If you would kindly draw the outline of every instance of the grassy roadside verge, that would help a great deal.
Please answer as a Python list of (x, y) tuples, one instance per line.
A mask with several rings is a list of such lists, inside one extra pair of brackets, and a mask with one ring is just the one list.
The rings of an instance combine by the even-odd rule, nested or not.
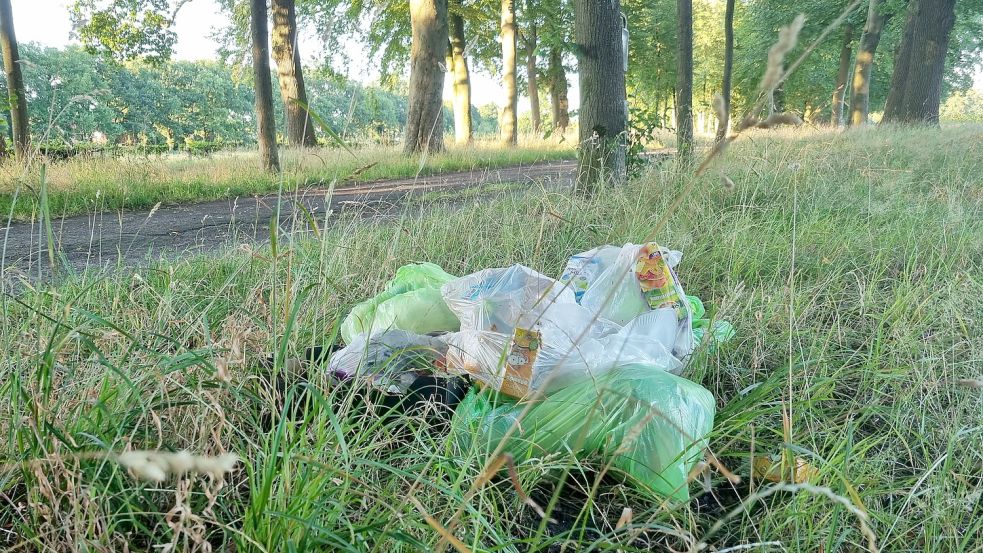
[[(394, 148), (373, 147), (355, 151), (354, 156), (343, 150), (324, 148), (311, 150), (283, 149), (281, 155), (283, 173), (275, 177), (259, 170), (256, 154), (250, 151), (225, 152), (206, 158), (191, 158), (184, 156), (75, 159), (51, 163), (46, 168), (49, 211), (55, 218), (101, 211), (149, 209), (157, 204), (176, 205), (218, 199), (288, 190), (338, 181), (339, 185), (450, 172), (477, 170), (575, 158), (575, 152), (568, 144), (560, 145), (543, 141), (527, 141), (515, 149), (506, 149), (494, 143), (480, 143), (467, 147), (452, 147), (445, 153), (433, 156), (407, 157)], [(10, 216), (17, 220), (29, 220), (37, 216), (40, 178), (37, 168), (27, 173), (12, 163), (0, 164), (0, 215), (5, 219)]]
[[(979, 547), (983, 524), (980, 490), (983, 395), (968, 382), (980, 378), (983, 308), (983, 128), (969, 126), (942, 130), (871, 129), (843, 133), (756, 133), (734, 145), (660, 229), (652, 228), (690, 174), (666, 164), (626, 187), (589, 200), (546, 191), (517, 194), (455, 210), (375, 223), (342, 221), (317, 239), (174, 262), (139, 271), (82, 278), (3, 300), (5, 361), (0, 376), (0, 424), (7, 438), (0, 475), (0, 526), (5, 545), (54, 550), (84, 543), (89, 550), (149, 549), (152, 545), (193, 542), (189, 529), (167, 524), (178, 506), (215, 550), (232, 541), (238, 550), (431, 551), (458, 510), (456, 537), (471, 551), (602, 550), (681, 550), (777, 543), (789, 551), (855, 551), (867, 548), (857, 517), (865, 517), (880, 550), (972, 551)], [(694, 482), (692, 503), (670, 506), (615, 474), (596, 482), (599, 460), (556, 455), (519, 465), (519, 485), (545, 507), (558, 496), (548, 524), (525, 505), (508, 478), (495, 478), (470, 495), (488, 453), (479, 447), (463, 451), (431, 426), (433, 414), (423, 410), (393, 421), (364, 416), (345, 392), (317, 373), (302, 422), (289, 422), (277, 415), (282, 398), (273, 372), (258, 363), (270, 350), (292, 355), (324, 340), (346, 307), (372, 293), (403, 263), (429, 259), (456, 274), (519, 262), (556, 276), (569, 255), (602, 243), (624, 243), (654, 232), (660, 241), (685, 252), (680, 272), (688, 291), (702, 297), (737, 328), (736, 340), (718, 353), (697, 358), (684, 374), (714, 392), (718, 409), (710, 449), (744, 483), (734, 486), (718, 472), (709, 473), (710, 493)], [(139, 485), (113, 463), (83, 455), (130, 447), (239, 453), (243, 468), (217, 490), (205, 479)], [(748, 482), (752, 458), (761, 454), (802, 458), (818, 471), (812, 488)], [(736, 183), (731, 191), (719, 184), (723, 173)], [(262, 421), (272, 411), (273, 430)]]

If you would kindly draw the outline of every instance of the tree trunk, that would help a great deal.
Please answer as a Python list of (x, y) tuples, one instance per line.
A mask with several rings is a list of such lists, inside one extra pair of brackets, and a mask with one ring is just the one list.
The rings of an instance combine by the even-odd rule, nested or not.
[(682, 160), (691, 157), (693, 145), (692, 97), (693, 77), (693, 23), (692, 0), (677, 0), (677, 33), (678, 41), (676, 98), (677, 152)]
[(849, 73), (849, 68), (852, 55), (853, 26), (847, 23), (844, 28), (843, 42), (841, 48), (839, 63), (832, 99), (831, 116), (830, 123), (834, 126), (838, 127), (843, 125), (843, 112), (846, 86)]
[(550, 91), (553, 127), (554, 131), (562, 137), (569, 125), (569, 107), (567, 78), (563, 64), (561, 51), (557, 48), (551, 48), (549, 57)]
[(626, 151), (625, 147), (626, 115), (626, 89), (623, 62), (620, 0), (575, 0), (576, 33), (581, 101), (579, 113), (579, 132), (580, 148), (577, 189), (581, 193), (592, 194), (605, 184), (622, 184), (626, 179)]
[(911, 58), (912, 36), (918, 14), (918, 0), (909, 1), (905, 25), (903, 29), (901, 38), (895, 50), (894, 63), (891, 83), (886, 101), (883, 120), (888, 121), (894, 116), (907, 82)]
[(276, 63), (280, 90), (285, 110), (288, 143), (297, 146), (311, 147), (317, 144), (313, 122), (307, 110), (308, 102), (304, 81), (301, 59), (297, 42), (297, 30), (295, 6), (295, 0), (271, 0), (273, 25), (272, 44), (273, 57)]
[(529, 27), (527, 42), (527, 61), (526, 65), (527, 73), (528, 92), (530, 103), (530, 108), (533, 131), (537, 136), (541, 131), (541, 111), (538, 86), (537, 65), (537, 49), (538, 45), (537, 28), (534, 22)]
[(3, 52), (3, 59), (7, 83), (13, 146), (16, 157), (22, 159), (26, 158), (30, 147), (30, 136), (27, 103), (16, 36), (14, 28), (10, 0), (0, 0), (0, 48)]
[(470, 74), (466, 56), (466, 43), (464, 31), (464, 20), (462, 14), (449, 14), (450, 34), (450, 65), (453, 76), (453, 104), (455, 128), (455, 142), (459, 144), (467, 144), (472, 140), (473, 130), (471, 115), (471, 91)]
[(735, 0), (727, 0), (725, 11), (725, 29), (724, 64), (721, 95), (723, 100), (726, 116), (725, 120), (721, 121), (716, 133), (716, 141), (719, 142), (723, 140), (727, 134), (731, 117), (731, 95), (733, 64), (733, 49), (734, 39), (733, 24), (735, 4)]
[(904, 74), (892, 78), (891, 88), (892, 92), (897, 88), (902, 91), (893, 94), (893, 102), (885, 108), (885, 121), (912, 123), (919, 122), (938, 124), (940, 102), (945, 60), (951, 33), (955, 19), (955, 0), (917, 0), (917, 13), (908, 21), (912, 28), (909, 36), (907, 29), (904, 34), (911, 46), (902, 43), (900, 61), (905, 60)]
[(278, 172), (280, 168), (277, 149), (270, 66), (269, 61), (269, 36), (266, 0), (251, 0), (251, 23), (252, 59), (254, 72), (255, 102), (257, 121), (259, 153), (264, 170)]
[(435, 152), (443, 150), (443, 121), (442, 96), (445, 73), (444, 66), (448, 45), (448, 0), (410, 0), (412, 35), (408, 108), (404, 154), (410, 154), (422, 151)]
[(517, 66), (516, 55), (517, 41), (515, 23), (515, 0), (502, 0), (501, 9), (501, 25), (500, 32), (502, 48), (503, 66), (503, 82), (506, 94), (505, 105), (502, 111), (501, 124), (501, 139), (507, 145), (515, 145), (517, 141), (517, 99), (516, 70)]
[(881, 12), (878, 0), (870, 0), (867, 19), (857, 52), (852, 87), (850, 125), (862, 125), (867, 123), (869, 112), (869, 105), (870, 83), (874, 56), (879, 43), (882, 30), (890, 15)]

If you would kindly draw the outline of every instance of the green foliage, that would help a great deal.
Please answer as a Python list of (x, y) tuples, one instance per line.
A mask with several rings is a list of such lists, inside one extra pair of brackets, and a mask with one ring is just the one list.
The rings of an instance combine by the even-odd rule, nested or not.
[[(137, 60), (118, 65), (73, 46), (60, 50), (29, 43), (21, 45), (32, 135), (41, 143), (62, 143), (77, 151), (80, 143), (92, 141), (135, 146), (164, 146), (172, 150), (180, 148), (189, 141), (221, 143), (227, 145), (255, 143), (254, 96), (252, 87), (240, 80), (235, 69), (223, 63), (210, 61), (178, 61), (151, 65)], [(363, 85), (348, 79), (327, 68), (314, 67), (306, 69), (306, 83), (311, 109), (344, 138), (358, 142), (392, 144), (401, 138), (407, 110), (406, 96), (383, 88)], [(473, 108), (476, 136), (495, 133), (497, 113)], [(278, 128), (284, 128), (284, 110), (278, 87), (274, 87), (275, 111), (279, 120)], [(450, 125), (453, 118), (449, 115), (445, 119)]]
[(676, 73), (676, 27), (675, 18), (676, 2), (672, 0), (624, 0), (622, 6), (628, 20), (630, 37), (629, 48), (629, 69), (626, 79), (629, 99), (630, 125), (634, 125), (635, 116), (643, 115), (642, 125), (674, 126), (669, 114), (674, 96)]
[(949, 49), (946, 61), (946, 68), (944, 86), (944, 92), (951, 91), (965, 91), (972, 86), (974, 73), (978, 73), (983, 64), (983, 2), (956, 2), (956, 18), (950, 39)]
[(76, 144), (92, 140), (131, 145), (166, 144), (173, 149), (187, 137), (236, 142), (251, 142), (255, 131), (252, 120), (253, 94), (250, 88), (235, 82), (228, 68), (215, 62), (170, 62), (153, 66), (137, 61), (119, 65), (72, 46), (62, 50), (27, 44), (21, 46), (21, 57), (26, 60), (24, 72), (32, 134), (45, 140)]
[(975, 89), (970, 89), (966, 91), (953, 93), (940, 107), (940, 119), (943, 121), (960, 122), (983, 122), (983, 93)]
[(177, 38), (172, 26), (178, 9), (188, 0), (166, 0), (75, 0), (70, 10), (74, 30), (82, 44), (89, 52), (119, 61), (139, 59), (154, 63), (160, 63), (169, 59)]
[(221, 141), (196, 140), (189, 137), (185, 139), (184, 149), (192, 156), (206, 157), (228, 146)]
[[(642, 117), (641, 127), (654, 121), (657, 126), (674, 127), (671, 117), (676, 73), (676, 53), (675, 2), (671, 0), (623, 0), (622, 6), (629, 19), (631, 37), (627, 80), (632, 117)], [(850, 0), (809, 0), (801, 2), (778, 2), (762, 0), (737, 1), (735, 16), (735, 55), (731, 114), (738, 116), (756, 100), (768, 50), (776, 40), (778, 29), (800, 13), (807, 17), (797, 48), (789, 56), (794, 59), (850, 4)], [(781, 108), (798, 112), (811, 118), (828, 117), (842, 42), (842, 30), (835, 30), (775, 93)], [(705, 121), (712, 117), (710, 106), (712, 97), (720, 91), (723, 65), (723, 2), (694, 2), (694, 112)], [(983, 3), (959, 2), (945, 73), (946, 92), (964, 90), (971, 85), (971, 77), (983, 54)], [(892, 14), (885, 27), (876, 55), (871, 91), (872, 111), (880, 110), (887, 96), (894, 55), (904, 26), (906, 5), (905, 0), (884, 0), (881, 5), (883, 12)], [(846, 20), (854, 27), (853, 46), (855, 51), (866, 19), (866, 5), (860, 5)]]

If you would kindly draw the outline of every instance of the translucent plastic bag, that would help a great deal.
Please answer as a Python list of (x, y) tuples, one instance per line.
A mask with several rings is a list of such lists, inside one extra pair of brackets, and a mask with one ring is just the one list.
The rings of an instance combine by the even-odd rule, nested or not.
[[(350, 343), (360, 334), (366, 333), (375, 328), (389, 329), (398, 318), (402, 323), (408, 319), (398, 316), (400, 311), (407, 313), (406, 309), (398, 309), (399, 302), (390, 305), (387, 309), (387, 320), (381, 325), (374, 325), (378, 307), (389, 300), (408, 292), (424, 289), (438, 289), (445, 283), (457, 278), (447, 273), (440, 267), (432, 263), (407, 264), (399, 268), (393, 278), (387, 285), (384, 291), (373, 297), (356, 305), (342, 323), (341, 334), (345, 343)], [(431, 295), (408, 298), (407, 305), (419, 306), (421, 300), (439, 299)], [(429, 308), (435, 308), (445, 322), (449, 322), (445, 313), (441, 312), (435, 303), (431, 303)], [(445, 324), (451, 328), (433, 328), (433, 330), (456, 330), (457, 325)], [(397, 325), (394, 327), (406, 330), (414, 330), (411, 328), (403, 328)]]
[(360, 334), (348, 345), (331, 356), (328, 365), (329, 372), (335, 379), (344, 381), (357, 377), (363, 377), (374, 387), (387, 393), (403, 393), (421, 372), (432, 372), (434, 365), (446, 355), (447, 346), (442, 339), (398, 330), (391, 330), (370, 334)]
[[(504, 269), (489, 269), (462, 278), (445, 285), (442, 290), (446, 304), (461, 320), (461, 332), (448, 336), (447, 368), (450, 373), (471, 375), (475, 380), (513, 397), (521, 398), (536, 394), (548, 394), (575, 383), (595, 378), (620, 365), (630, 363), (645, 363), (661, 370), (678, 371), (682, 364), (671, 354), (677, 342), (677, 312), (670, 308), (651, 309), (645, 306), (629, 325), (623, 327), (576, 303), (570, 288), (523, 266), (518, 265)], [(634, 287), (636, 296), (642, 297), (637, 280)]]
[(527, 267), (515, 265), (507, 268), (483, 270), (444, 285), (442, 292), (446, 303), (461, 321), (461, 332), (447, 337), (449, 348), (447, 367), (450, 372), (470, 375), (478, 381), (516, 397), (522, 397), (541, 388), (548, 381), (564, 382), (562, 372), (583, 376), (587, 371), (587, 363), (574, 344), (578, 337), (599, 337), (611, 324), (604, 322), (598, 325), (595, 317), (577, 304), (573, 292), (567, 287)]
[(467, 374), (491, 388), (517, 398), (538, 394), (548, 394), (581, 381), (595, 378), (620, 365), (632, 363), (645, 363), (660, 370), (678, 372), (682, 365), (670, 352), (675, 335), (676, 319), (671, 310), (656, 310), (642, 316), (625, 327), (597, 318), (584, 308), (575, 304), (556, 304), (543, 312), (537, 323), (528, 329), (517, 328), (510, 334), (488, 331), (467, 330), (445, 336), (448, 343), (447, 369), (454, 374)]
[(520, 461), (571, 452), (580, 458), (596, 454), (662, 496), (681, 501), (689, 500), (687, 477), (707, 445), (706, 437), (712, 428), (715, 411), (713, 395), (698, 384), (650, 366), (634, 364), (614, 369), (595, 381), (585, 381), (565, 388), (530, 407), (520, 422), (519, 416), (528, 405), (501, 398), (496, 399), (489, 391), (471, 392), (457, 408), (452, 427), (457, 442), (464, 448), (496, 449), (512, 430), (504, 449)]
[(615, 333), (599, 339), (600, 346), (604, 352), (607, 365), (595, 368), (595, 374), (618, 366), (636, 363), (652, 366), (677, 374), (682, 370), (682, 363), (672, 352), (676, 339), (678, 320), (674, 309), (661, 308), (647, 312), (634, 319), (627, 325)]
[(583, 308), (575, 304), (556, 304), (543, 312), (531, 328), (516, 327), (510, 334), (485, 330), (464, 330), (446, 337), (448, 344), (447, 370), (454, 374), (468, 374), (481, 383), (514, 397), (524, 397), (536, 392), (548, 393), (592, 375), (591, 368), (602, 364), (603, 353), (598, 338), (617, 331), (618, 327), (606, 321), (597, 321)]
[[(599, 317), (625, 326), (636, 318), (655, 309), (670, 308), (676, 311), (678, 323), (675, 340), (670, 349), (681, 360), (691, 353), (693, 348), (692, 325), (692, 314), (684, 292), (673, 268), (680, 260), (681, 254), (661, 247), (654, 243), (640, 245), (626, 244), (612, 261), (610, 246), (595, 249), (602, 262), (590, 273), (581, 273), (586, 289), (580, 299), (580, 304)], [(570, 264), (583, 263), (574, 259), (591, 253), (586, 252), (572, 258)]]
[(447, 306), (459, 318), (462, 330), (477, 330), (498, 332), (510, 334), (516, 326), (529, 328), (539, 319), (545, 310), (558, 303), (576, 304), (576, 299), (572, 291), (558, 282), (527, 267), (518, 264), (505, 268), (486, 269), (449, 282), (442, 286), (442, 294)]
[(620, 253), (621, 249), (614, 246), (607, 245), (574, 255), (569, 260), (560, 279), (561, 283), (568, 284), (574, 292), (576, 300), (580, 302), (587, 289), (605, 269), (614, 263)]

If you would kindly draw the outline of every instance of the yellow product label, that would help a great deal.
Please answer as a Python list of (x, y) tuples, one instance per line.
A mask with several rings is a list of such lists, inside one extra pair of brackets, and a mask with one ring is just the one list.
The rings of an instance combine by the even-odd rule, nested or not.
[(516, 398), (521, 398), (528, 395), (531, 381), (533, 366), (535, 362), (541, 342), (541, 335), (538, 331), (520, 328), (515, 328), (513, 334), (511, 345), (505, 364), (505, 372), (501, 392)]
[(675, 277), (657, 244), (653, 242), (644, 245), (640, 248), (635, 267), (635, 273), (642, 292), (650, 308), (655, 309), (663, 307), (671, 307), (678, 310), (682, 307), (682, 300), (676, 289)]

